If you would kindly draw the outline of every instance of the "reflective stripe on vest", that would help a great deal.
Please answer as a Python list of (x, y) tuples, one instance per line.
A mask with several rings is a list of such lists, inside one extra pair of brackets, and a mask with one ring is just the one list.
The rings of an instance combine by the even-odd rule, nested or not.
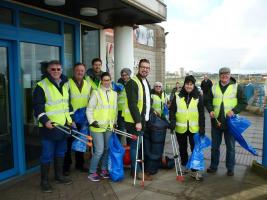
[(70, 92), (71, 104), (73, 108), (74, 113), (77, 109), (82, 108), (87, 106), (90, 95), (90, 86), (87, 81), (83, 80), (83, 83), (82, 90), (80, 91), (73, 79), (69, 79), (69, 86)]
[[(138, 87), (138, 99), (137, 106), (140, 113), (141, 114), (143, 107), (143, 89), (142, 84), (138, 78), (138, 77), (135, 76), (131, 78), (134, 82), (135, 81)], [(128, 104), (128, 100), (129, 99), (125, 98), (125, 108), (123, 114), (123, 115), (125, 122), (134, 123), (134, 121), (131, 115)]]
[(218, 118), (220, 111), (221, 106), (222, 102), (224, 106), (224, 112), (226, 117), (227, 112), (233, 109), (237, 104), (237, 84), (230, 84), (225, 91), (223, 95), (219, 84), (220, 83), (216, 83), (212, 88), (213, 100), (213, 105), (216, 119), (217, 118)]
[(123, 112), (125, 104), (126, 93), (125, 88), (119, 93), (118, 94), (118, 111), (122, 111)]
[(163, 113), (163, 111), (165, 100), (165, 96), (164, 91), (161, 96), (160, 98), (158, 95), (154, 94), (151, 95), (151, 97), (153, 101), (152, 108), (156, 111), (161, 114)]
[(175, 130), (176, 132), (181, 134), (185, 133), (188, 129), (188, 124), (189, 126), (189, 130), (191, 133), (195, 133), (198, 132), (199, 128), (199, 115), (197, 105), (198, 107), (198, 101), (200, 100), (192, 98), (188, 107), (188, 109), (185, 100), (185, 98), (180, 98), (178, 94), (176, 94), (176, 103), (177, 107), (176, 118), (176, 125)]
[(109, 90), (109, 95), (107, 100), (107, 96), (106, 91), (100, 88), (100, 89), (92, 91), (95, 93), (93, 94), (97, 96), (97, 104), (93, 112), (93, 120), (99, 122), (97, 123), (101, 126), (99, 127), (106, 127), (104, 128), (97, 128), (90, 126), (90, 130), (94, 132), (105, 132), (106, 130), (105, 128), (109, 126), (112, 127), (115, 122), (116, 117), (117, 113), (117, 99), (116, 97), (117, 93), (112, 90)]
[(92, 88), (92, 89), (96, 90), (100, 88), (100, 80), (98, 85), (96, 85), (96, 83), (88, 76), (85, 77), (85, 78), (87, 82)]
[[(54, 84), (50, 82), (46, 77), (45, 79), (44, 79), (37, 83), (43, 90), (45, 94), (45, 101), (46, 99), (45, 108), (45, 113), (51, 121), (56, 123), (58, 124), (65, 125), (66, 121), (70, 123), (72, 122), (72, 120), (69, 113), (69, 101), (68, 103), (69, 98), (68, 87), (66, 83), (63, 85), (62, 90), (62, 95), (59, 91), (54, 85)], [(39, 128), (40, 127), (44, 126), (40, 123), (39, 124)]]

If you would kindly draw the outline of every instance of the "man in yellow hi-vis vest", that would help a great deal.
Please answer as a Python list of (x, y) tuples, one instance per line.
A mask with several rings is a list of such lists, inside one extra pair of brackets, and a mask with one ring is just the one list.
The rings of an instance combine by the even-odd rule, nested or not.
[[(151, 106), (150, 86), (146, 78), (150, 71), (150, 64), (149, 60), (145, 59), (140, 59), (138, 67), (138, 74), (130, 79), (127, 83), (125, 87), (126, 94), (125, 105), (123, 115), (127, 132), (133, 134), (143, 134), (145, 130), (145, 126), (149, 119), (149, 115)], [(136, 148), (137, 140), (130, 140), (130, 146), (131, 168), (131, 174), (133, 175), (135, 167), (136, 155)], [(141, 169), (139, 165), (137, 167), (137, 178), (142, 179)], [(145, 180), (152, 180), (149, 174), (145, 174)]]
[(229, 68), (224, 67), (219, 70), (219, 82), (214, 84), (211, 89), (208, 93), (206, 97), (207, 108), (211, 118), (212, 128), (211, 134), (212, 136), (211, 162), (210, 166), (207, 170), (208, 173), (216, 173), (219, 162), (220, 156), (220, 145), (222, 140), (222, 136), (224, 133), (224, 137), (226, 146), (226, 160), (227, 176), (234, 176), (235, 156), (235, 140), (229, 131), (227, 127), (226, 121), (226, 117), (230, 117), (235, 114), (237, 114), (243, 110), (247, 106), (246, 100), (243, 94), (242, 88), (237, 84), (235, 78), (231, 77)]
[[(90, 95), (91, 87), (90, 83), (87, 82), (84, 78), (86, 70), (86, 66), (82, 63), (76, 63), (73, 68), (73, 77), (69, 79), (68, 84), (70, 96), (70, 102), (74, 112), (78, 109), (87, 107)], [(65, 155), (64, 162), (63, 171), (64, 175), (68, 176), (70, 172), (70, 168), (72, 161), (71, 154), (72, 150), (71, 149), (74, 138), (72, 137), (68, 137), (67, 144), (67, 151)], [(75, 168), (83, 172), (87, 172), (89, 170), (84, 168), (84, 154), (83, 152), (75, 151)], [(77, 123), (77, 129), (79, 130), (83, 127), (78, 127)]]
[(56, 124), (65, 125), (65, 124), (72, 125), (72, 120), (70, 116), (69, 103), (69, 94), (67, 84), (68, 79), (62, 74), (62, 70), (61, 65), (59, 61), (54, 60), (47, 63), (47, 71), (43, 77), (43, 79), (37, 83), (37, 85), (33, 93), (33, 100), (34, 114), (37, 118), (39, 122), (39, 131), (42, 137), (41, 170), (41, 188), (43, 192), (52, 192), (52, 188), (48, 181), (48, 177), (49, 173), (50, 164), (54, 159), (55, 173), (55, 180), (60, 183), (66, 184), (70, 184), (73, 182), (71, 180), (64, 177), (62, 171), (63, 173), (63, 165), (64, 155), (67, 148), (66, 135), (59, 130), (55, 128)]
[(102, 68), (102, 60), (99, 58), (94, 58), (92, 61), (92, 68), (89, 68), (86, 73), (86, 79), (91, 86), (93, 90), (95, 90), (99, 88), (100, 86), (100, 80), (101, 74), (104, 72), (100, 69)]

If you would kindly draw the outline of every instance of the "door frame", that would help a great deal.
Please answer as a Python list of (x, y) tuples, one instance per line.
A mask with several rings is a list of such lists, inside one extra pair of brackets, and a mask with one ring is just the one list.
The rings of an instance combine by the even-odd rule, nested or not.
[[(17, 175), (19, 171), (18, 160), (18, 147), (17, 142), (18, 144), (17, 137), (17, 132), (15, 123), (16, 121), (16, 100), (14, 74), (15, 74), (14, 69), (14, 59), (12, 58), (12, 54), (14, 57), (13, 50), (13, 45), (11, 41), (3, 40), (0, 39), (0, 47), (5, 47), (7, 48), (8, 78), (8, 82), (9, 96), (8, 101), (9, 99), (10, 108), (9, 113), (10, 111), (11, 127), (11, 133), (12, 143), (13, 159), (14, 167), (5, 171), (1, 172), (0, 173), (0, 181), (11, 177)], [(10, 98), (13, 97), (15, 98)]]

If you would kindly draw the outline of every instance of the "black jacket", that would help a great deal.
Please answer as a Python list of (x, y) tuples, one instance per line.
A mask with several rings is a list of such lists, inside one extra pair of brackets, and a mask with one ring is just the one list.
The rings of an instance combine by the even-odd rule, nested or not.
[[(186, 102), (187, 106), (188, 107), (192, 98), (197, 99), (198, 97), (199, 101), (197, 107), (198, 107), (199, 119), (199, 132), (200, 134), (204, 134), (205, 132), (205, 120), (204, 105), (202, 97), (199, 93), (198, 89), (195, 86), (194, 89), (191, 93), (187, 93), (184, 87), (185, 86), (183, 86), (179, 94), (179, 95), (180, 98), (184, 97)], [(176, 117), (175, 117), (177, 110), (176, 97), (175, 95), (171, 103), (170, 110), (170, 114), (169, 112), (170, 117), (170, 121), (172, 125), (175, 126), (176, 122)], [(188, 132), (189, 130), (189, 125), (188, 127)], [(173, 128), (175, 127), (171, 127)]]
[[(237, 98), (238, 102), (237, 104), (232, 110), (236, 115), (246, 108), (247, 105), (246, 98), (243, 93), (243, 91), (240, 85), (238, 85), (237, 92)], [(225, 129), (227, 128), (225, 115), (224, 110), (224, 106), (222, 102), (219, 115), (217, 119), (221, 124), (221, 129)], [(210, 89), (207, 94), (206, 97), (206, 106), (209, 113), (212, 111), (214, 111), (213, 102), (212, 104), (213, 98), (212, 90)], [(224, 93), (228, 87), (229, 85), (237, 83), (236, 82), (236, 80), (232, 77), (231, 76), (229, 84), (223, 87), (219, 81), (221, 92)], [(215, 119), (213, 119), (211, 120), (213, 128), (214, 127), (217, 127), (217, 123)]]
[[(140, 81), (142, 85), (143, 93), (143, 108), (141, 112), (141, 115), (140, 113), (137, 106), (138, 100), (138, 87), (137, 83), (133, 80), (131, 79), (126, 83), (125, 87), (126, 95), (128, 102), (129, 109), (132, 117), (135, 123), (127, 123), (126, 121), (126, 126), (135, 126), (136, 123), (140, 123), (141, 122), (144, 129), (145, 124), (145, 120), (146, 104), (146, 100), (145, 89), (141, 78), (137, 73), (137, 76)], [(149, 89), (150, 91), (150, 86), (148, 81), (147, 81)]]
[(209, 79), (208, 78), (206, 82), (204, 79), (201, 83), (201, 89), (203, 92), (204, 95), (205, 93), (205, 96), (212, 87), (212, 81)]
[[(41, 113), (45, 113), (45, 102), (46, 104), (45, 94), (44, 90), (38, 85), (36, 85), (36, 86), (33, 93), (33, 102), (34, 116), (37, 118)], [(50, 130), (46, 128), (45, 127), (40, 127), (40, 133), (42, 136), (42, 137), (53, 140), (61, 140), (65, 138), (65, 134), (60, 131), (59, 130), (54, 128), (55, 129)], [(64, 84), (68, 81), (67, 77), (63, 75), (61, 75), (61, 81), (59, 86), (57, 85), (50, 75), (46, 74), (44, 77), (44, 78), (48, 78), (51, 83), (53, 83), (56, 88), (62, 93), (62, 88)], [(44, 116), (40, 117), (39, 122), (43, 124), (43, 126), (44, 126), (47, 121), (49, 121), (49, 117), (48, 119), (47, 115), (42, 115)], [(70, 107), (70, 112), (72, 109), (70, 105)]]

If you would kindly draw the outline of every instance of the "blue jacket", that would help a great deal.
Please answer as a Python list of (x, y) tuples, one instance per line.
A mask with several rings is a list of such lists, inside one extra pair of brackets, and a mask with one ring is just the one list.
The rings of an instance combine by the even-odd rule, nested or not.
[[(34, 115), (37, 119), (38, 115), (45, 112), (45, 101), (46, 103), (45, 97), (45, 93), (43, 89), (38, 85), (36, 85), (36, 86), (33, 93), (33, 103)], [(62, 140), (66, 138), (66, 134), (59, 130), (55, 128), (50, 130), (44, 127), (40, 127), (39, 130), (41, 136), (46, 139), (57, 140)], [(61, 75), (61, 82), (59, 86), (57, 85), (50, 75), (47, 75), (44, 77), (41, 78), (48, 78), (51, 83), (53, 83), (56, 88), (62, 93), (62, 87), (68, 80), (67, 76)], [(40, 117), (39, 122), (45, 125), (46, 122), (50, 120), (49, 119), (47, 116), (48, 115), (42, 115), (44, 116)], [(71, 112), (72, 108), (70, 105), (70, 110)]]

